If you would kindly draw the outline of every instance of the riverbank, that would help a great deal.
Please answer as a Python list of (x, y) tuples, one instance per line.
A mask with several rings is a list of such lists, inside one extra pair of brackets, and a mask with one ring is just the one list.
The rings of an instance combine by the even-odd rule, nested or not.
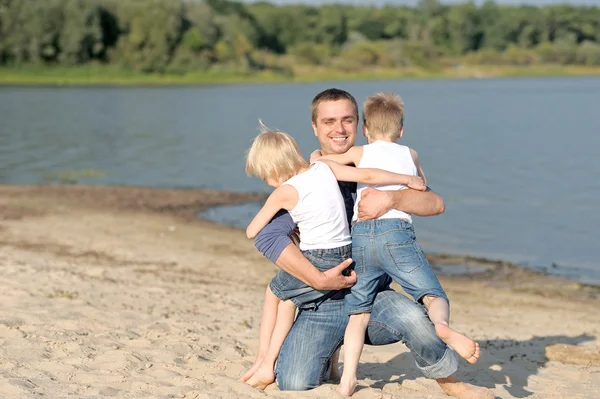
[[(238, 376), (249, 366), (256, 352), (263, 290), (277, 268), (259, 254), (241, 230), (203, 221), (195, 216), (206, 207), (261, 199), (263, 194), (244, 194), (197, 190), (174, 190), (128, 187), (43, 186), (0, 186), (0, 298), (4, 307), (0, 322), (1, 392), (7, 397), (29, 397), (42, 394), (50, 397), (79, 396), (220, 398), (305, 397), (326, 399), (336, 397), (332, 383), (306, 393), (282, 393), (272, 386), (264, 394), (236, 381)], [(498, 397), (565, 398), (590, 398), (600, 391), (600, 317), (596, 310), (600, 293), (596, 289), (503, 263), (489, 266), (484, 273), (440, 277), (453, 305), (453, 325), (481, 342), (482, 358), (475, 366), (461, 365), (459, 378), (492, 389)], [(354, 398), (445, 398), (435, 383), (422, 377), (404, 344), (382, 347), (366, 347), (361, 360), (359, 389)], [(464, 265), (470, 258), (430, 258), (431, 263)]]
[(180, 85), (234, 84), (269, 83), (303, 83), (325, 81), (395, 80), (404, 79), (477, 79), (511, 77), (548, 77), (571, 76), (600, 76), (600, 67), (549, 65), (523, 66), (500, 66), (456, 65), (457, 66), (429, 70), (418, 68), (373, 68), (358, 72), (349, 72), (333, 71), (325, 67), (313, 66), (296, 66), (293, 75), (278, 74), (270, 71), (246, 74), (227, 72), (207, 71), (191, 72), (183, 74), (146, 74), (109, 66), (92, 66), (65, 68), (61, 67), (38, 68), (29, 66), (21, 68), (0, 68), (0, 85), (13, 85), (36, 86), (40, 85), (59, 86), (93, 86)]

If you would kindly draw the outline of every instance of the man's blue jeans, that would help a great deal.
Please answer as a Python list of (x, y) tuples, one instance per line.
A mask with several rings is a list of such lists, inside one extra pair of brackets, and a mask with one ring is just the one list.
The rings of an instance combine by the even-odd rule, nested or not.
[[(332, 355), (342, 344), (345, 330), (349, 317), (344, 310), (344, 300), (339, 298), (326, 300), (315, 310), (301, 310), (284, 343), (277, 362), (276, 377), (280, 390), (305, 390), (315, 388), (327, 380), (329, 363)], [(367, 330), (366, 344), (375, 345), (386, 345), (401, 341), (406, 344), (413, 354), (418, 368), (429, 378), (445, 378), (455, 373), (458, 365), (457, 355), (438, 338), (433, 325), (429, 319), (424, 308), (403, 295), (388, 288), (383, 288), (376, 296)], [(389, 287), (389, 277), (384, 285), (382, 278), (382, 287)]]

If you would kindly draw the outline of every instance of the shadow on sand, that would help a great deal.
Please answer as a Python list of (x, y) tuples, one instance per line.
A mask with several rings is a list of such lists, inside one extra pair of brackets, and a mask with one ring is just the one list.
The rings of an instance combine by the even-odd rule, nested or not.
[[(594, 340), (593, 336), (584, 335), (570, 337), (559, 335), (561, 336), (534, 337), (528, 340), (522, 341), (503, 339), (479, 341), (482, 351), (482, 355), (478, 363), (473, 366), (468, 366), (465, 361), (461, 363), (458, 373), (459, 380), (494, 389), (498, 385), (502, 385), (514, 398), (526, 398), (534, 393), (526, 389), (529, 377), (537, 374), (538, 370), (546, 364), (545, 348), (550, 345), (557, 344), (564, 344), (577, 345), (584, 342)], [(416, 368), (413, 356), (408, 352), (400, 354), (384, 364), (368, 363), (361, 364), (359, 371), (359, 380), (368, 375), (371, 379), (375, 374), (379, 380), (372, 384), (372, 388), (381, 388), (389, 383), (413, 380), (422, 377), (421, 372)]]

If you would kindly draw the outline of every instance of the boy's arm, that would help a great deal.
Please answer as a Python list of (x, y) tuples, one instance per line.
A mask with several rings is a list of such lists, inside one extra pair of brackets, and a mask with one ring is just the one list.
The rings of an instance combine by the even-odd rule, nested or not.
[(358, 165), (362, 157), (363, 151), (363, 146), (355, 146), (350, 148), (347, 152), (340, 154), (331, 154), (318, 156), (313, 158), (312, 153), (310, 162), (319, 161), (325, 161), (329, 160), (343, 165), (347, 165), (351, 164)]
[(338, 181), (359, 182), (367, 184), (399, 184), (408, 186), (417, 189), (425, 190), (426, 188), (422, 179), (417, 176), (402, 174), (398, 174), (380, 169), (368, 168), (358, 168), (346, 166), (332, 161), (323, 160), (331, 169)]
[(246, 232), (248, 238), (253, 239), (269, 222), (281, 209), (292, 209), (294, 204), (298, 202), (298, 194), (295, 188), (286, 184), (280, 186), (272, 192), (261, 209), (248, 226)]
[(296, 226), (291, 217), (287, 212), (281, 211), (276, 216), (268, 225), (259, 232), (255, 239), (255, 246), (262, 254), (282, 269), (311, 287), (320, 290), (337, 290), (351, 287), (356, 281), (356, 276), (353, 270), (350, 276), (346, 276), (342, 275), (343, 270), (349, 266), (350, 261), (346, 261), (335, 267), (325, 272), (321, 272), (305, 258), (299, 250), (292, 242), (289, 236)]

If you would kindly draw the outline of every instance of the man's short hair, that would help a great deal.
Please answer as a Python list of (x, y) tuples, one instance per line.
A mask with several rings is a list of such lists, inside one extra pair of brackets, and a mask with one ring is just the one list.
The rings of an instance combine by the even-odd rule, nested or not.
[(358, 105), (355, 98), (351, 94), (346, 91), (339, 89), (334, 88), (330, 88), (321, 92), (316, 95), (312, 101), (311, 106), (312, 121), (316, 124), (317, 118), (317, 109), (320, 103), (325, 102), (337, 101), (342, 100), (349, 100), (353, 105), (355, 110), (357, 121), (359, 117)]
[(385, 138), (393, 140), (397, 140), (404, 123), (404, 103), (399, 95), (392, 93), (377, 93), (368, 97), (365, 102), (363, 108), (363, 123), (367, 128), (369, 136), (373, 138)]
[(285, 181), (296, 175), (302, 167), (307, 167), (309, 163), (303, 158), (296, 141), (289, 134), (276, 130), (270, 129), (260, 122), (261, 133), (255, 138), (252, 145), (247, 153), (246, 167), (245, 169), (247, 174), (256, 176), (263, 180), (270, 178), (281, 181)]

